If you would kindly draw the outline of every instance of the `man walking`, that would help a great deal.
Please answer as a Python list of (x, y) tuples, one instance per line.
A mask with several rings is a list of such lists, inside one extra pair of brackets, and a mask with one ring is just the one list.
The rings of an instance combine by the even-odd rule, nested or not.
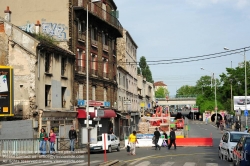
[(70, 149), (73, 153), (74, 149), (75, 140), (76, 142), (77, 140), (77, 135), (76, 131), (75, 131), (73, 126), (71, 126), (71, 130), (69, 132), (70, 145)]
[(134, 132), (131, 134), (130, 134), (128, 142), (128, 145), (130, 142), (130, 152), (131, 150), (130, 154), (133, 155), (137, 155), (135, 153), (136, 143), (138, 143), (136, 135), (136, 131), (132, 131)]
[(172, 145), (173, 143), (174, 145), (174, 149), (176, 149), (176, 142), (175, 144), (176, 137), (175, 132), (173, 128), (171, 128), (170, 135), (170, 143), (168, 147), (168, 149), (170, 149)]
[(156, 151), (158, 146), (159, 150), (162, 148), (158, 145), (158, 142), (161, 135), (159, 131), (158, 132), (158, 128), (155, 128), (156, 131), (154, 132), (155, 142), (155, 149)]

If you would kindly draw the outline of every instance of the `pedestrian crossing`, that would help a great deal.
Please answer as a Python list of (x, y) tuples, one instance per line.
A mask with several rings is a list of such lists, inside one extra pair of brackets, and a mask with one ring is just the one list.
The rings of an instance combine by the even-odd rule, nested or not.
[[(71, 165), (78, 166), (84, 166), (88, 165), (88, 162), (82, 160), (82, 161), (69, 160), (59, 161), (34, 161), (36, 160), (32, 161), (30, 160), (28, 161), (17, 162), (7, 163), (1, 163), (0, 161), (0, 166), (12, 166), (16, 165), (21, 166), (34, 166), (32, 165), (41, 166), (53, 165), (56, 166), (73, 166)], [(99, 163), (103, 163), (103, 161), (101, 160), (94, 160), (96, 161), (91, 161), (90, 164), (91, 166), (94, 165), (98, 165)]]
[[(136, 161), (132, 162), (126, 164), (129, 166), (225, 166), (233, 166), (233, 164), (231, 163), (225, 162), (224, 164), (214, 163), (205, 163), (187, 162), (178, 162), (168, 161), (160, 163), (155, 164), (157, 163), (150, 161)], [(32, 165), (41, 166), (53, 165), (56, 166), (72, 166), (70, 165), (78, 166), (87, 166), (88, 164), (88, 162), (84, 161), (78, 161), (80, 162), (70, 160), (66, 160), (63, 162), (57, 162), (49, 161), (51, 162), (46, 161), (42, 162), (29, 161), (25, 162), (26, 161), (21, 162), (5, 163), (1, 163), (0, 161), (0, 166), (11, 166), (15, 165), (22, 166), (34, 166)], [(90, 164), (92, 166), (96, 166), (99, 164), (103, 163), (103, 161), (101, 160), (93, 160), (95, 161), (91, 161)]]
[(231, 163), (226, 163), (222, 164), (216, 163), (204, 163), (188, 162), (171, 162), (169, 161), (161, 163), (156, 164), (152, 162), (148, 161), (141, 161), (137, 162), (135, 161), (130, 163), (129, 162), (128, 166), (153, 166), (151, 165), (156, 166), (222, 166), (226, 165), (224, 166), (233, 166), (233, 164)]

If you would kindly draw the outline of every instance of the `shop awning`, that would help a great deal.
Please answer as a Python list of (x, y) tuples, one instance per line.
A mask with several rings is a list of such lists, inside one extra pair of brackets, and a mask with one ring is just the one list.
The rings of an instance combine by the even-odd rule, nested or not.
[[(102, 117), (99, 118), (109, 118), (116, 117), (116, 114), (114, 110), (104, 110), (104, 116)], [(76, 117), (81, 118), (86, 118), (87, 114), (85, 109), (77, 109), (78, 111), (78, 116)], [(95, 112), (89, 112), (90, 118), (94, 118), (95, 116)]]

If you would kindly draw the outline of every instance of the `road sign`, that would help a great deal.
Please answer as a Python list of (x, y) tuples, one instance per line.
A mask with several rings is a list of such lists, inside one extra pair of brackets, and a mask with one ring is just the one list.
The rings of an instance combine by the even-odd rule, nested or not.
[(236, 116), (237, 115), (241, 115), (241, 110), (239, 109), (235, 111)]
[(244, 110), (244, 115), (247, 116), (248, 116), (248, 110)]
[(125, 105), (130, 105), (131, 103), (131, 101), (129, 100), (124, 100), (123, 103)]

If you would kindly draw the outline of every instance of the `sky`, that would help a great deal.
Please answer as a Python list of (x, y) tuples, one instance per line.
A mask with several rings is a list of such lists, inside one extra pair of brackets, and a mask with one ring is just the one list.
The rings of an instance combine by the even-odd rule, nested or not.
[[(250, 46), (250, 0), (114, 0), (119, 12), (119, 20), (122, 25), (130, 34), (138, 47), (137, 52), (138, 62), (141, 56), (145, 56), (147, 61), (169, 60), (179, 58), (185, 58), (210, 54), (224, 52), (224, 46), (233, 50)], [(216, 78), (219, 78), (219, 74), (226, 73), (226, 68), (237, 67), (239, 63), (244, 62), (244, 56), (239, 54), (236, 54), (228, 56), (200, 61), (195, 61), (184, 63), (149, 65), (154, 81), (163, 81), (168, 87), (171, 96), (176, 94), (176, 92), (181, 86), (186, 85), (194, 86), (200, 77), (214, 73)], [(246, 59), (250, 60), (250, 51), (246, 51)], [(202, 67), (206, 70), (201, 70)]]

